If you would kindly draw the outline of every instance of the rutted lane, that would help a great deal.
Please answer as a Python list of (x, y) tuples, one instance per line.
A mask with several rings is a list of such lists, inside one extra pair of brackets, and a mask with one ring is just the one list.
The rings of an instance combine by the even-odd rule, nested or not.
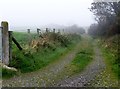
[(95, 55), (93, 62), (87, 66), (85, 70), (83, 72), (76, 76), (74, 76), (63, 81), (62, 81), (55, 86), (66, 87), (83, 87), (87, 86), (90, 82), (92, 80), (94, 80), (97, 75), (102, 72), (105, 68), (106, 67), (104, 62), (103, 59), (101, 52), (99, 49), (99, 47), (98, 49), (95, 45), (94, 49)]
[(79, 50), (80, 42), (76, 47), (64, 56), (62, 57), (58, 60), (50, 64), (46, 67), (37, 71), (29, 73), (23, 74), (19, 76), (16, 76), (10, 79), (4, 80), (3, 79), (2, 86), (5, 87), (45, 87), (48, 85), (46, 84), (53, 83), (54, 83), (54, 79), (57, 75), (58, 74), (64, 69), (64, 67), (70, 63), (72, 63), (70, 62), (74, 59), (75, 55)]

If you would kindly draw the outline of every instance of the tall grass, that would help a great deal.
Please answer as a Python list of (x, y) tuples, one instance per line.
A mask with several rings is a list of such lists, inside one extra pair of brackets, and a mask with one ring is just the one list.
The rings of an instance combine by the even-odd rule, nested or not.
[(106, 64), (107, 62), (107, 67), (109, 67), (109, 68), (119, 80), (120, 78), (120, 61), (118, 51), (119, 53), (118, 46), (119, 45), (118, 42), (119, 38), (116, 38), (116, 36), (114, 37), (111, 38), (113, 39), (109, 38), (105, 40), (106, 41), (101, 40), (98, 42), (99, 46), (102, 50), (103, 55), (105, 58)]
[(104, 58), (105, 56), (105, 60), (107, 64), (107, 65), (109, 68), (114, 74), (119, 80), (120, 78), (120, 68), (118, 64), (115, 60), (118, 60), (118, 57), (114, 56), (113, 52), (112, 54), (110, 50), (103, 47), (101, 48), (102, 50)]

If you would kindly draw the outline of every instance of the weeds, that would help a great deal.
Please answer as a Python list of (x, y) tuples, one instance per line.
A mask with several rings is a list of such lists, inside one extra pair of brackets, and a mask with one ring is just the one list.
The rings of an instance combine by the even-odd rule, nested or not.
[(114, 74), (114, 76), (115, 74), (117, 78), (120, 79), (120, 66), (119, 51), (119, 46), (118, 48), (119, 44), (119, 41), (118, 43), (119, 39), (119, 36), (113, 36), (113, 37), (103, 40), (105, 41), (101, 40), (99, 42), (99, 46), (101, 47), (103, 54), (104, 58), (105, 56), (105, 60), (107, 64), (107, 65)]
[(2, 68), (2, 73), (1, 73), (3, 78), (7, 79), (8, 78), (12, 77), (18, 73), (15, 71), (10, 70)]

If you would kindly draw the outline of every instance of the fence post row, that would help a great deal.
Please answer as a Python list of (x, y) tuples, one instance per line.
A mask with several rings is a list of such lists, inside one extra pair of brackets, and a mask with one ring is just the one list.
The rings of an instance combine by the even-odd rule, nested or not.
[[(12, 40), (14, 42), (19, 49), (20, 50), (22, 50), (22, 48), (18, 42), (17, 41), (12, 35), (13, 32), (12, 31), (8, 31), (9, 28), (8, 23), (9, 22), (3, 21), (1, 22), (0, 33), (0, 58), (4, 64), (8, 65), (9, 64), (9, 60), (12, 60)], [(37, 33), (40, 34), (40, 29), (37, 29)], [(48, 28), (46, 28), (46, 32), (48, 33), (49, 32)], [(30, 29), (26, 29), (28, 30), (28, 33), (30, 33)], [(55, 33), (55, 29), (53, 29), (54, 34)], [(60, 33), (60, 29), (59, 28), (58, 33)]]

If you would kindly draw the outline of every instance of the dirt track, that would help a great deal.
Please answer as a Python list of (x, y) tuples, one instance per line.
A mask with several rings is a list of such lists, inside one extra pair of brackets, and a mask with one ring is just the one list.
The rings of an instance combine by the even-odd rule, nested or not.
[[(67, 53), (66, 55), (61, 57), (61, 58), (50, 64), (46, 67), (40, 70), (34, 72), (23, 74), (19, 76), (16, 76), (12, 78), (7, 80), (3, 80), (3, 87), (52, 87), (50, 86), (57, 87), (86, 87), (90, 86), (95, 87), (106, 87), (106, 86), (110, 87), (118, 85), (118, 82), (116, 81), (110, 81), (111, 77), (109, 76), (110, 74), (106, 72), (106, 65), (103, 58), (101, 50), (95, 45), (94, 46), (94, 51), (95, 55), (93, 60), (86, 68), (86, 69), (79, 74), (78, 75), (74, 75), (71, 77), (62, 78), (62, 80), (56, 81), (55, 82), (56, 77), (57, 79), (61, 73), (64, 72), (66, 65), (69, 65), (74, 58), (76, 53), (79, 51), (79, 47), (81, 46), (81, 43), (77, 45), (72, 51)], [(104, 77), (105, 84), (100, 82), (102, 77)], [(96, 80), (96, 78), (97, 77), (100, 79)], [(105, 72), (105, 75), (102, 74)], [(106, 78), (107, 80), (107, 81), (105, 80)]]
[(21, 76), (16, 76), (12, 78), (7, 80), (3, 80), (2, 84), (4, 84), (1, 86), (6, 87), (44, 87), (48, 85), (46, 84), (54, 83), (54, 78), (62, 71), (64, 67), (70, 63), (74, 58), (77, 51), (78, 51), (79, 47), (80, 44), (78, 44), (72, 51), (67, 54), (56, 61), (52, 63), (46, 67), (42, 69), (35, 72), (28, 73), (20, 75)]
[(93, 62), (89, 65), (87, 67), (81, 74), (68, 79), (63, 81), (62, 82), (58, 84), (58, 86), (67, 87), (83, 87), (87, 85), (90, 81), (94, 79), (96, 75), (98, 75), (102, 70), (103, 72), (103, 70), (105, 67), (105, 65), (101, 56), (100, 50), (98, 48), (94, 48), (95, 56)]

